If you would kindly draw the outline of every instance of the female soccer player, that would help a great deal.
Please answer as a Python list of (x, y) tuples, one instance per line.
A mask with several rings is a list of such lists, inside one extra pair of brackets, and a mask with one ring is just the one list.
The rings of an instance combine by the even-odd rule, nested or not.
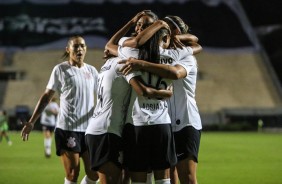
[[(109, 40), (105, 47), (105, 52), (106, 58), (113, 55), (116, 56), (118, 55), (118, 43), (121, 37), (123, 37), (123, 38), (120, 43), (122, 43), (124, 47), (125, 46), (130, 47), (138, 47), (137, 43), (139, 44), (139, 39), (136, 39), (136, 36), (144, 29), (157, 20), (158, 20), (158, 16), (153, 12), (149, 10), (145, 10), (141, 12), (140, 12), (135, 16), (125, 25)], [(128, 172), (126, 172), (126, 170), (127, 169), (123, 170), (124, 176), (123, 182), (124, 184), (128, 184), (130, 182), (129, 179)], [(124, 37), (122, 36), (126, 35), (132, 26), (136, 26), (134, 28), (135, 32), (129, 37)], [(152, 174), (148, 174), (148, 184), (152, 184), (149, 181), (152, 177)]]
[(46, 158), (50, 158), (51, 154), (52, 140), (52, 135), (56, 125), (56, 120), (59, 110), (59, 106), (56, 101), (56, 99), (54, 96), (51, 101), (46, 107), (42, 113), (41, 117), (40, 118), (40, 124), (41, 122), (44, 138), (44, 144), (45, 156)]
[(121, 179), (122, 153), (121, 155), (122, 147), (122, 141), (121, 139), (122, 129), (124, 125), (125, 116), (129, 107), (129, 103), (131, 91), (131, 87), (127, 81), (132, 80), (137, 80), (135, 83), (131, 82), (133, 88), (138, 90), (139, 94), (151, 98), (167, 98), (172, 95), (172, 91), (162, 90), (157, 90), (153, 88), (148, 88), (143, 84), (138, 82), (137, 77), (141, 74), (130, 74), (125, 77), (119, 71), (122, 65), (117, 63), (122, 59), (115, 57), (107, 60), (100, 70), (98, 84), (98, 101), (95, 109), (93, 118), (92, 118), (86, 131), (86, 142), (88, 146), (90, 155), (91, 169), (98, 171), (100, 183), (104, 184), (116, 184)]
[(0, 110), (0, 143), (1, 143), (4, 136), (9, 146), (13, 145), (12, 144), (12, 140), (11, 142), (9, 135), (8, 134), (9, 129), (8, 122), (8, 118), (7, 114), (5, 110)]
[(121, 157), (122, 145), (121, 135), (129, 103), (131, 91), (131, 87), (127, 81), (131, 81), (132, 87), (136, 90), (139, 95), (151, 98), (169, 98), (172, 94), (171, 90), (157, 90), (153, 88), (146, 87), (142, 82), (139, 82), (138, 77), (142, 74), (138, 73), (133, 73), (127, 76), (123, 76), (119, 71), (122, 65), (117, 63), (122, 59), (116, 57), (112, 57), (107, 60), (100, 70), (98, 82), (98, 101), (95, 109), (93, 118), (92, 118), (86, 131), (86, 140), (90, 153), (91, 169), (98, 171), (99, 177), (101, 183), (114, 184), (118, 183), (120, 178), (122, 161)]
[[(126, 119), (127, 124), (124, 130), (124, 139), (126, 147), (124, 153), (125, 163), (129, 170), (132, 183), (140, 182), (145, 183), (147, 179), (147, 172), (151, 170), (153, 171), (156, 183), (169, 183), (169, 167), (174, 164), (175, 160), (174, 146), (171, 129), (170, 120), (167, 109), (167, 105), (165, 100), (144, 98), (139, 96), (133, 90), (131, 97), (131, 104), (133, 104), (132, 112), (129, 112)], [(119, 52), (123, 57), (130, 56), (138, 57), (140, 59), (144, 59), (153, 62), (159, 62), (160, 58), (159, 44), (161, 43), (164, 47), (168, 46), (169, 42), (162, 42), (161, 40), (167, 40), (168, 30), (160, 30), (147, 42), (145, 43), (144, 47), (139, 47), (139, 51), (134, 54), (134, 50), (127, 52), (125, 48), (120, 48)], [(171, 81), (169, 80), (165, 80), (149, 73), (142, 73), (142, 79), (147, 85), (151, 85), (157, 89), (165, 89), (170, 85)], [(149, 54), (149, 47), (153, 48)], [(142, 35), (143, 38), (146, 37)]]
[[(169, 16), (164, 19), (169, 25), (174, 37), (180, 45), (179, 52), (186, 52), (186, 56), (181, 59), (175, 66), (166, 67), (165, 65), (155, 64), (130, 58), (122, 71), (125, 75), (133, 69), (138, 70), (142, 69), (159, 75), (163, 77), (174, 79), (179, 79), (172, 82), (174, 91), (173, 97), (169, 99), (169, 111), (172, 122), (172, 126), (174, 134), (178, 161), (176, 166), (181, 184), (182, 183), (190, 183), (197, 184), (196, 172), (202, 125), (201, 127), (201, 121), (195, 99), (196, 80), (197, 72), (197, 62), (194, 56), (190, 55), (198, 53), (202, 50), (202, 47), (196, 43), (198, 41), (197, 37), (187, 34), (188, 30), (188, 26), (182, 21), (182, 19), (176, 16)], [(172, 183), (178, 183), (177, 172), (172, 175)], [(190, 47), (183, 47), (184, 45), (178, 41), (184, 38), (184, 43), (191, 45)], [(176, 171), (173, 166), (172, 172)]]
[[(170, 129), (162, 128), (160, 127), (166, 127), (161, 124), (171, 123), (166, 111), (162, 106), (152, 101), (140, 98), (135, 95), (132, 99), (134, 106), (131, 118), (131, 113), (128, 113), (127, 121), (134, 125), (127, 124), (124, 130), (125, 134), (125, 141), (132, 140), (139, 140), (138, 143), (128, 141), (126, 145), (131, 145), (126, 148), (125, 153), (126, 164), (131, 171), (131, 178), (133, 182), (140, 182), (144, 183), (146, 180), (146, 175), (149, 170), (155, 170), (154, 172), (155, 178), (157, 183), (169, 183), (169, 168), (173, 163), (173, 157), (176, 155), (166, 157), (167, 152), (161, 153), (159, 152), (154, 155), (148, 155), (148, 151), (153, 148), (147, 145), (149, 141), (143, 137), (151, 128), (158, 127), (153, 131), (160, 131), (163, 137), (169, 138), (166, 141), (157, 139), (152, 139), (157, 141), (152, 144), (155, 145), (160, 145), (160, 142), (168, 142), (168, 145), (163, 144), (162, 146), (172, 148), (170, 151), (173, 153), (173, 147), (169, 145), (170, 139), (168, 135), (171, 135)], [(155, 56), (154, 58), (150, 57), (142, 59), (147, 59), (158, 63), (160, 61), (171, 65), (174, 61), (179, 59), (178, 51), (173, 50), (167, 51), (160, 48), (161, 52), (159, 51), (152, 50), (160, 46), (155, 47), (151, 45), (151, 53), (148, 53), (149, 49), (144, 47), (144, 50), (140, 49), (139, 56), (148, 54), (150, 56)], [(139, 40), (137, 45), (142, 45), (142, 39), (147, 39), (146, 36), (150, 37), (153, 36), (147, 33), (153, 33), (153, 29), (157, 30), (153, 25), (144, 30), (144, 35), (141, 33), (134, 39)], [(166, 85), (165, 81), (158, 77), (147, 74), (147, 77), (141, 78), (145, 81), (150, 84), (156, 80), (158, 87), (162, 85)], [(161, 40), (157, 39), (157, 43), (161, 43), (164, 48), (168, 47), (169, 36), (167, 35), (162, 35)], [(126, 50), (133, 53), (137, 51), (126, 48), (119, 48), (119, 55), (126, 57), (127, 55)], [(167, 158), (171, 158), (171, 160), (159, 159), (163, 156)], [(145, 147), (140, 145), (140, 141), (144, 141)], [(168, 119), (158, 119), (161, 117), (168, 117)], [(121, 41), (118, 45), (125, 45)], [(152, 160), (159, 160), (158, 164)], [(138, 53), (132, 56), (138, 57)], [(132, 132), (138, 135), (130, 135)], [(160, 22), (162, 26), (167, 25)], [(156, 134), (151, 133), (149, 137)], [(158, 118), (154, 119), (155, 114)], [(116, 38), (112, 40), (117, 40), (120, 38)], [(159, 170), (155, 168), (164, 168)], [(161, 54), (161, 58), (157, 55)], [(154, 113), (150, 113), (150, 111), (154, 111)], [(156, 126), (149, 126), (151, 125), (158, 125)], [(134, 159), (135, 156), (138, 159)]]
[(64, 56), (63, 57), (68, 60), (59, 64), (54, 67), (45, 91), (40, 98), (30, 119), (23, 127), (21, 134), (23, 141), (27, 141), (30, 133), (34, 126), (34, 124), (54, 95), (56, 91), (59, 93), (60, 99), (60, 109), (56, 126), (55, 134), (56, 150), (57, 155), (60, 157), (65, 169), (65, 184), (76, 184), (79, 175), (80, 167), (80, 157), (83, 159), (86, 175), (81, 182), (81, 184), (97, 183), (98, 178), (97, 173), (91, 171), (89, 157), (85, 142), (85, 131), (88, 125), (90, 119), (93, 114), (94, 104), (94, 92), (96, 92), (97, 86), (98, 72), (94, 67), (84, 62), (84, 59), (87, 49), (85, 41), (81, 36), (74, 36), (69, 39)]

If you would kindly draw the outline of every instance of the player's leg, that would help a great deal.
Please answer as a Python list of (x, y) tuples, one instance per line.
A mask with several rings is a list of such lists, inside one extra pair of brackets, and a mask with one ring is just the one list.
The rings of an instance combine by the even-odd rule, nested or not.
[(121, 183), (121, 169), (122, 171), (121, 154), (122, 146), (121, 137), (115, 134), (111, 133), (107, 133), (98, 135), (87, 134), (85, 137), (87, 147), (90, 155), (89, 157), (89, 161), (91, 169), (97, 171), (99, 176), (100, 183), (103, 184), (114, 184)]
[(171, 184), (178, 184), (178, 175), (177, 171), (176, 166), (172, 166), (174, 167), (171, 167), (170, 172)]
[(123, 164), (122, 173), (122, 184), (130, 184), (131, 182), (130, 176), (128, 168), (128, 163), (131, 158), (130, 158), (132, 154), (131, 152), (131, 148), (134, 141), (133, 141), (135, 137), (134, 130), (134, 129), (133, 125), (127, 124), (125, 124), (125, 125), (122, 132), (122, 143), (123, 157), (123, 161), (122, 166)]
[(123, 131), (123, 135), (124, 155), (124, 164), (128, 171), (131, 180), (131, 184), (145, 184), (147, 179), (147, 173), (149, 168), (150, 158), (150, 138), (148, 130), (149, 130), (149, 126), (135, 126), (131, 124), (126, 124)]
[(52, 141), (50, 129), (49, 131), (46, 126), (45, 128), (43, 128), (44, 141), (44, 145), (45, 155), (47, 158), (51, 156), (51, 147)]
[(197, 178), (196, 174), (197, 168), (197, 162), (192, 158), (194, 157), (189, 157), (184, 160), (181, 160), (177, 165), (177, 170), (180, 182), (181, 183), (197, 184)]
[(168, 167), (167, 169), (161, 170), (155, 170), (153, 171), (155, 180), (155, 184), (168, 184), (172, 183), (170, 181), (170, 170)]
[(76, 183), (79, 175), (80, 167), (80, 160), (79, 153), (72, 152), (63, 150), (61, 151), (61, 155), (60, 157), (64, 167), (65, 171), (65, 184)]
[(147, 177), (146, 184), (153, 184), (153, 182), (154, 176), (153, 178), (154, 174), (153, 176), (153, 171), (150, 171), (147, 173)]
[(0, 129), (0, 144), (2, 142), (3, 134), (2, 129), (1, 131), (1, 126)]
[(123, 170), (122, 168), (121, 182), (123, 184), (130, 184), (130, 178), (129, 171), (128, 170), (124, 168)]
[(198, 157), (200, 142), (201, 135), (201, 131), (196, 129), (195, 128), (191, 126), (187, 126), (178, 132), (175, 132), (174, 134), (178, 158), (178, 162), (176, 166), (178, 175), (181, 184), (182, 183), (197, 184), (197, 178), (196, 173), (197, 169)]
[(83, 140), (84, 136), (84, 132), (80, 132), (66, 131), (59, 128), (56, 128), (55, 135), (56, 150), (56, 154), (58, 157), (59, 155), (61, 160), (64, 167), (65, 173), (65, 184), (73, 184), (77, 183), (78, 175), (79, 177), (80, 165), (80, 153), (82, 153), (87, 150), (81, 151), (82, 149), (81, 143)]
[(101, 184), (116, 184), (121, 183), (121, 169), (118, 167), (112, 162), (107, 162), (100, 167), (98, 172), (99, 178)]
[(130, 171), (131, 183), (132, 184), (140, 184), (138, 183), (142, 184), (140, 183), (144, 184), (143, 183), (145, 184), (147, 179), (147, 172), (134, 172)]
[(8, 135), (8, 132), (9, 128), (7, 123), (5, 123), (2, 128), (3, 128), (2, 131), (2, 136), (4, 136), (8, 144), (8, 145), (12, 145), (12, 141), (10, 139)]
[(81, 155), (84, 165), (85, 172), (86, 174), (86, 179), (87, 177), (89, 182), (90, 181), (92, 182), (85, 183), (81, 182), (81, 184), (89, 184), (87, 183), (92, 184), (92, 183), (94, 184), (98, 183), (99, 177), (98, 178), (98, 173), (95, 171), (91, 170), (90, 163), (90, 158), (89, 153), (90, 152), (86, 151), (82, 154), (82, 157)]
[(12, 145), (12, 143), (8, 135), (7, 131), (3, 131), (2, 134), (4, 138), (5, 136), (6, 142), (9, 144), (7, 145)]

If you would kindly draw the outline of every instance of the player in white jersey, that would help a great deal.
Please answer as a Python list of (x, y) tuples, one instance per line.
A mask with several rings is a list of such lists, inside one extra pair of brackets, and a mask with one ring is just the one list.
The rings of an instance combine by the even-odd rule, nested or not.
[[(113, 55), (117, 56), (118, 55), (117, 50), (118, 44), (119, 39), (123, 36), (130, 30), (133, 25), (135, 25), (134, 29), (135, 31), (130, 37), (126, 37), (126, 39), (124, 39), (123, 45), (129, 47), (137, 47), (137, 44), (138, 40), (136, 40), (136, 36), (146, 27), (150, 24), (157, 20), (158, 20), (158, 16), (153, 12), (149, 10), (145, 10), (141, 12), (140, 12), (135, 16), (112, 37), (108, 43), (113, 43), (115, 44), (110, 44), (110, 46), (106, 45), (105, 48), (105, 54), (108, 55)], [(128, 184), (130, 183), (129, 178), (128, 171), (127, 173), (124, 169), (124, 173), (123, 182), (124, 184)], [(151, 181), (152, 175), (152, 174), (148, 174), (147, 184), (151, 184), (150, 179)]]
[[(131, 59), (127, 61), (127, 64), (123, 70), (124, 74), (131, 71), (134, 68), (138, 70), (142, 69), (159, 75), (165, 77), (173, 79), (178, 79), (173, 82), (174, 93), (172, 98), (169, 101), (170, 116), (172, 120), (172, 125), (175, 137), (176, 149), (178, 156), (177, 170), (181, 183), (197, 183), (196, 172), (201, 131), (202, 127), (199, 113), (195, 99), (195, 94), (197, 70), (197, 62), (194, 56), (191, 55), (191, 48), (187, 47), (176, 48), (183, 53), (183, 57), (179, 60), (175, 66), (169, 68), (164, 65), (156, 65), (148, 62)], [(169, 24), (175, 39), (183, 37), (183, 35), (174, 35), (177, 34), (186, 34), (185, 28), (188, 29), (187, 25), (178, 17), (174, 16), (169, 16), (164, 19)], [(192, 36), (192, 40), (190, 40), (190, 45), (192, 41), (194, 54), (198, 53), (202, 50), (201, 46), (196, 43), (198, 39)], [(172, 183), (178, 183), (177, 179), (177, 175), (173, 175), (172, 179)], [(187, 36), (191, 39), (191, 35)], [(178, 39), (178, 43), (182, 43)]]
[[(178, 76), (179, 80), (174, 81), (174, 88), (175, 95), (170, 100), (170, 115), (172, 119), (172, 123), (175, 141), (178, 162), (172, 176), (174, 184), (178, 183), (177, 179), (178, 177), (181, 183), (186, 183), (197, 184), (197, 178), (196, 174), (198, 161), (198, 155), (199, 151), (201, 134), (202, 126), (201, 120), (198, 108), (196, 103), (195, 96), (196, 85), (198, 69), (196, 57), (192, 56), (188, 56), (186, 59), (182, 59), (180, 65), (184, 68), (180, 68), (180, 70), (186, 69), (186, 75)], [(188, 34), (189, 28), (180, 17), (176, 16), (168, 16), (163, 19), (169, 24), (169, 25), (174, 35)]]
[[(131, 103), (133, 106), (132, 112), (129, 112), (127, 118), (127, 124), (124, 130), (125, 152), (124, 156), (126, 165), (131, 173), (132, 183), (139, 182), (145, 183), (147, 178), (147, 172), (153, 169), (155, 178), (157, 183), (169, 183), (169, 169), (171, 165), (175, 164), (176, 158), (171, 128), (171, 122), (168, 114), (167, 103), (163, 100), (143, 98), (133, 92), (131, 96)], [(153, 62), (165, 61), (168, 58), (159, 58), (160, 53), (159, 49), (162, 50), (159, 46), (167, 47), (169, 44), (169, 37), (168, 30), (163, 29), (154, 34), (150, 34), (150, 31), (143, 31), (136, 36), (136, 40), (139, 40), (138, 45), (146, 44), (142, 50), (139, 46), (139, 50), (134, 48), (122, 47), (119, 48), (119, 56), (124, 58), (133, 57), (137, 57), (142, 55), (149, 56), (147, 59)], [(165, 80), (155, 75), (145, 72), (142, 76), (143, 81), (148, 85), (150, 85), (156, 88), (166, 88), (172, 80)], [(152, 52), (148, 53), (149, 49), (145, 46), (152, 46)], [(120, 45), (124, 45), (123, 43), (119, 43)], [(140, 140), (137, 142), (133, 141), (135, 140)], [(150, 37), (150, 41), (146, 42), (147, 41)], [(168, 62), (167, 64), (172, 64)]]
[(56, 125), (56, 118), (58, 114), (59, 110), (59, 106), (56, 102), (56, 98), (54, 96), (51, 101), (46, 107), (42, 113), (41, 117), (40, 118), (40, 124), (41, 122), (44, 138), (44, 143), (45, 157), (48, 158), (51, 156), (52, 139), (52, 135)]
[(27, 141), (30, 133), (34, 126), (34, 124), (54, 95), (57, 90), (60, 98), (60, 109), (57, 120), (55, 132), (56, 152), (61, 159), (65, 169), (65, 175), (66, 173), (64, 184), (76, 184), (79, 175), (80, 167), (80, 157), (83, 159), (86, 175), (81, 182), (81, 184), (97, 183), (98, 177), (97, 172), (91, 171), (89, 157), (85, 142), (85, 131), (88, 125), (89, 121), (93, 114), (94, 106), (94, 94), (97, 89), (98, 72), (94, 67), (84, 62), (84, 59), (87, 49), (85, 41), (81, 36), (74, 36), (69, 39), (64, 56), (64, 59), (68, 58), (68, 61), (65, 61), (59, 64), (54, 67), (45, 91), (40, 98), (30, 119), (23, 127), (21, 134), (23, 141)]
[(133, 73), (126, 76), (122, 75), (119, 70), (123, 66), (117, 62), (122, 59), (115, 57), (107, 60), (100, 70), (98, 82), (98, 94), (97, 99), (98, 99), (93, 118), (91, 118), (89, 125), (86, 131), (86, 141), (90, 155), (91, 169), (98, 171), (100, 183), (115, 184), (121, 179), (122, 153), (122, 143), (121, 136), (126, 114), (129, 107), (129, 103), (131, 91), (131, 87), (127, 81), (131, 81), (133, 88), (137, 88), (141, 87), (142, 94), (148, 97), (169, 97), (172, 95), (172, 91), (158, 90), (141, 85), (136, 86), (132, 81), (138, 82), (137, 77), (142, 74), (137, 73)]
[[(86, 131), (86, 139), (90, 154), (91, 168), (98, 171), (99, 177), (101, 183), (117, 183), (121, 172), (121, 155), (120, 153), (122, 149), (121, 135), (129, 103), (131, 91), (131, 86), (137, 91), (138, 95), (153, 98), (169, 98), (172, 94), (171, 90), (157, 90), (153, 88), (147, 87), (141, 82), (139, 80), (137, 76), (142, 75), (133, 73), (127, 76), (123, 76), (119, 71), (122, 65), (117, 63), (122, 59), (115, 57), (107, 60), (100, 70), (98, 84), (98, 101), (94, 113), (94, 115)], [(140, 17), (140, 13), (130, 21), (130, 24), (135, 21)], [(130, 84), (126, 81), (130, 81)]]
[[(169, 63), (170, 59), (166, 58), (166, 59), (162, 59), (163, 62), (167, 62), (168, 61)], [(188, 49), (188, 48), (184, 49), (185, 51), (184, 51), (185, 54), (186, 50), (191, 53), (193, 53), (191, 52), (191, 49)], [(173, 53), (175, 50), (168, 51), (168, 53)], [(189, 35), (189, 37), (191, 39), (191, 36), (193, 36), (193, 35)], [(120, 43), (120, 45), (125, 45), (123, 43)], [(117, 33), (117, 35), (122, 35), (122, 34), (119, 34)], [(137, 38), (134, 39), (139, 40)], [(122, 31), (119, 32), (122, 33)], [(130, 49), (127, 49), (127, 50), (130, 50)], [(194, 50), (197, 50), (197, 49), (194, 49)], [(123, 56), (123, 54), (120, 55)], [(141, 37), (142, 39), (143, 37)], [(178, 53), (179, 51), (177, 51)], [(174, 79), (176, 79), (176, 77)], [(138, 45), (138, 44), (135, 44)], [(166, 73), (169, 74), (169, 73)], [(136, 55), (135, 56), (136, 57)], [(160, 24), (161, 25), (161, 24)], [(157, 29), (158, 29), (158, 28)], [(182, 36), (182, 35), (181, 35)], [(126, 39), (126, 38), (125, 38)], [(136, 42), (137, 43), (137, 42)], [(201, 47), (200, 48), (201, 48)], [(188, 50), (187, 49), (188, 49)], [(198, 49), (199, 50), (199, 49)], [(165, 52), (164, 52), (165, 53)], [(181, 52), (180, 53), (181, 53)], [(178, 59), (179, 60), (179, 59)], [(169, 67), (168, 67), (169, 68)], [(179, 73), (179, 72), (178, 72)]]

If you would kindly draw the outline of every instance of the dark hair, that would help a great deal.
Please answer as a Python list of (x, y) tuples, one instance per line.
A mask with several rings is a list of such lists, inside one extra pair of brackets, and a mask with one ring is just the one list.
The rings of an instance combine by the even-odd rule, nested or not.
[(145, 15), (146, 15), (150, 17), (155, 21), (157, 21), (159, 18), (158, 17), (154, 12), (150, 11), (146, 11)]
[[(158, 17), (154, 12), (150, 11), (145, 11), (145, 14), (141, 17), (146, 16), (147, 16), (153, 19), (153, 23), (154, 22), (158, 20), (160, 19)], [(152, 24), (152, 23), (144, 25), (143, 24), (143, 29), (144, 29)], [(130, 36), (136, 36), (137, 35), (136, 32), (134, 32), (130, 34), (132, 35)]]
[[(70, 37), (67, 43), (67, 47), (69, 47), (72, 41), (78, 38), (84, 38), (82, 36), (76, 35), (71, 37)], [(65, 51), (61, 58), (64, 59), (68, 59), (69, 57), (69, 53), (66, 51)]]
[(173, 26), (175, 22), (175, 25), (176, 23), (179, 28), (181, 33), (181, 34), (185, 34), (189, 32), (189, 26), (186, 24), (185, 23), (180, 17), (176, 16), (169, 15), (165, 17), (164, 20), (165, 21), (168, 23), (172, 24)]
[(160, 54), (159, 45), (160, 41), (165, 35), (169, 34), (169, 30), (163, 28), (159, 30), (146, 42), (141, 47), (140, 45), (139, 50), (138, 59), (139, 59), (147, 61), (154, 63), (159, 63), (160, 61)]

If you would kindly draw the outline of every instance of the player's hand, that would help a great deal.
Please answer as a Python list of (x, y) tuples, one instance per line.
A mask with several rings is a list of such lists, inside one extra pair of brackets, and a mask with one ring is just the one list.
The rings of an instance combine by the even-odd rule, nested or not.
[(29, 135), (34, 126), (34, 124), (30, 122), (23, 123), (24, 122), (22, 122), (24, 125), (24, 126), (21, 132), (21, 136), (23, 141), (27, 141), (29, 137)]
[(134, 71), (138, 71), (142, 69), (143, 61), (141, 60), (136, 59), (132, 57), (131, 57), (127, 60), (122, 60), (117, 63), (122, 64), (124, 64), (124, 66), (122, 66), (120, 70), (123, 74), (123, 75), (127, 75), (131, 72)]
[(177, 48), (181, 48), (181, 49), (186, 46), (175, 36), (173, 36), (171, 40), (171, 44), (170, 42), (172, 48), (176, 49)]
[(152, 10), (144, 10), (140, 12), (135, 15), (131, 20), (135, 25), (139, 19), (147, 13), (145, 12), (149, 12)]
[(132, 63), (128, 62), (128, 60), (122, 60), (117, 63), (121, 64), (125, 64), (120, 68), (120, 72), (124, 75), (125, 75), (129, 74), (132, 70)]
[(173, 92), (173, 85), (171, 83), (167, 88), (166, 90)]

